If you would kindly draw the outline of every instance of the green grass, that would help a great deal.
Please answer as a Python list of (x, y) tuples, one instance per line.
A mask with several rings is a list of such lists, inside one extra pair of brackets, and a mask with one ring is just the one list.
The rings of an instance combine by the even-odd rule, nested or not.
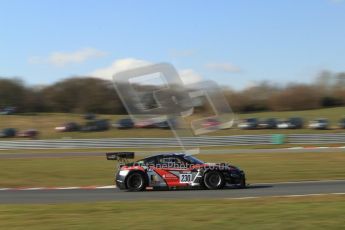
[[(113, 184), (113, 179), (115, 162), (106, 160), (105, 157), (75, 157), (53, 158), (46, 158), (42, 157), (43, 158), (1, 159), (0, 164), (0, 187), (43, 186), (69, 186), (106, 185)], [(198, 158), (205, 160), (207, 162), (228, 162), (241, 167), (247, 172), (248, 183), (265, 182), (278, 182), (308, 180), (345, 179), (344, 162), (345, 164), (345, 154), (341, 152), (336, 153), (329, 152), (325, 153), (269, 153), (247, 154), (199, 154)]]
[[(55, 131), (54, 128), (67, 122), (73, 121), (81, 123), (85, 123), (81, 115), (77, 114), (39, 114), (35, 115), (20, 115), (0, 116), (0, 129), (11, 127), (20, 130), (35, 128), (39, 130), (41, 134), (39, 138), (42, 139), (77, 138), (99, 138), (132, 137), (167, 137), (172, 136), (171, 131), (158, 129), (139, 129), (121, 130), (113, 129), (103, 132), (93, 132), (85, 133), (81, 132), (61, 133)], [(302, 111), (276, 112), (266, 112), (246, 114), (238, 114), (237, 118), (246, 118), (250, 117), (265, 118), (273, 117), (280, 118), (286, 118), (296, 116), (303, 117), (306, 121), (322, 117), (330, 119), (332, 126), (336, 126), (339, 119), (345, 116), (345, 107), (334, 108)], [(294, 130), (248, 130), (228, 129), (207, 134), (210, 135), (228, 135), (251, 134), (258, 134), (267, 133), (265, 134), (281, 133), (285, 134), (292, 133), (319, 133), (344, 132), (344, 130), (335, 129), (333, 130), (312, 130), (308, 129)], [(109, 119), (113, 122), (123, 117), (119, 115), (99, 115), (99, 118), (104, 118)]]
[(245, 200), (191, 200), (118, 202), (71, 204), (20, 205), (0, 205), (0, 221), (2, 229), (30, 230), (53, 229), (167, 229), (249, 229), (257, 230), (264, 229), (302, 229), (306, 230), (325, 229), (343, 229), (345, 225), (344, 213), (345, 207), (345, 196), (328, 196), (307, 197), (299, 198), (265, 198)]

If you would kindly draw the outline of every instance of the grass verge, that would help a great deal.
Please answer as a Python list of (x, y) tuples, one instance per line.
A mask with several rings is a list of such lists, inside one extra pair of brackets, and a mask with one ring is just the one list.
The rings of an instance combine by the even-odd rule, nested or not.
[(342, 229), (345, 225), (344, 215), (345, 205), (345, 196), (325, 195), (326, 196), (290, 198), (264, 198), (245, 200), (220, 200), (144, 201), (71, 204), (20, 205), (0, 205), (0, 222), (3, 229), (29, 230), (52, 229), (175, 229), (229, 229), (307, 229)]

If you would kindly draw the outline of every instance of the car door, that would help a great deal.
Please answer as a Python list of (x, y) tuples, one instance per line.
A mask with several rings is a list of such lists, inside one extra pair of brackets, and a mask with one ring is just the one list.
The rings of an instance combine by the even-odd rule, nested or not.
[(164, 179), (169, 187), (183, 187), (188, 186), (190, 182), (192, 182), (193, 177), (188, 167), (188, 165), (186, 161), (181, 157), (177, 156), (162, 156), (157, 159), (157, 163), (155, 171)]

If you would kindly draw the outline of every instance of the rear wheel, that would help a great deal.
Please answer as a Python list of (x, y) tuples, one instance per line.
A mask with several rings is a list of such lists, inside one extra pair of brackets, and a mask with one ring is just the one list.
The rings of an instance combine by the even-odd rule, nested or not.
[(144, 190), (146, 186), (146, 182), (143, 174), (138, 172), (134, 172), (129, 175), (128, 176), (126, 180), (126, 185), (128, 190), (131, 191), (142, 191)]
[(204, 177), (204, 185), (209, 189), (220, 189), (224, 187), (225, 183), (225, 181), (223, 175), (218, 171), (210, 171), (206, 173)]

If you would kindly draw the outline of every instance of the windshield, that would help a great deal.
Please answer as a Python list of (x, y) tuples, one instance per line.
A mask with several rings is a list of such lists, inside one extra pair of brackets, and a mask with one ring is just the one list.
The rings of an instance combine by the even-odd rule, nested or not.
[(184, 158), (186, 160), (190, 163), (193, 164), (204, 164), (204, 162), (194, 157), (189, 155), (185, 155)]

